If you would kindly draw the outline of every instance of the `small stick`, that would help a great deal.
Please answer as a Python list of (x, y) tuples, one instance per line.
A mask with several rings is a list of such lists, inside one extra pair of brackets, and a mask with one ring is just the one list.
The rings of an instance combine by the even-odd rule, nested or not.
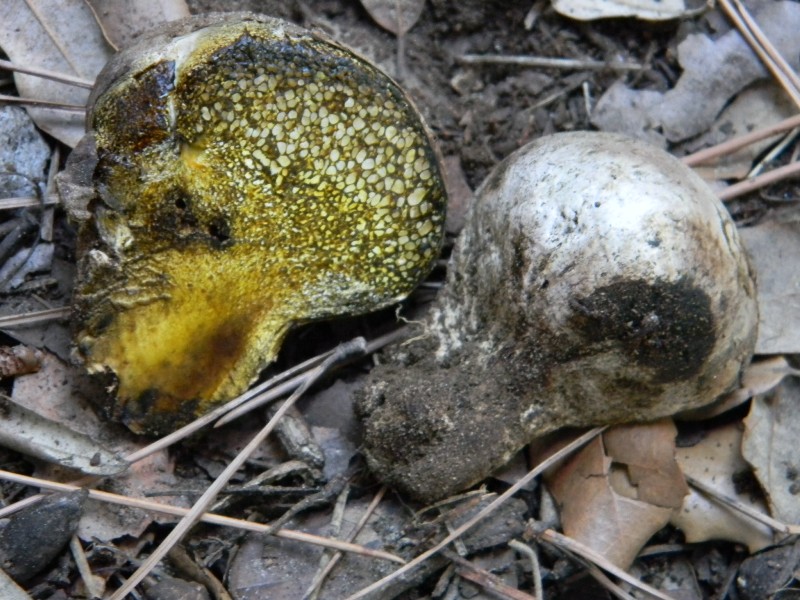
[[(331, 558), (324, 567), (314, 578), (309, 588), (304, 595), (303, 600), (311, 600), (317, 598), (324, 581), (344, 554), (337, 551)], [(351, 533), (346, 539), (347, 542), (354, 542), (357, 536), (366, 524), (373, 513), (382, 500), (388, 488), (386, 486), (382, 486), (376, 495), (375, 495)]]
[(681, 160), (688, 166), (695, 166), (734, 152), (755, 142), (790, 130), (800, 126), (800, 113), (773, 125), (754, 131), (742, 136), (728, 140), (724, 142), (685, 156)]
[(13, 197), (0, 199), (0, 210), (10, 210), (22, 208), (28, 208), (46, 206), (53, 206), (59, 204), (59, 198), (53, 195), (49, 195), (42, 199), (31, 197)]
[(532, 547), (517, 540), (511, 540), (507, 545), (519, 553), (527, 556), (531, 564), (532, 576), (534, 587), (534, 596), (536, 600), (544, 600), (543, 588), (540, 565), (536, 551)]
[(48, 79), (71, 85), (78, 87), (90, 89), (94, 87), (94, 82), (78, 77), (63, 74), (48, 70), (35, 67), (27, 67), (5, 60), (0, 59), (0, 68)]
[(748, 41), (760, 58), (787, 89), (786, 90), (800, 107), (800, 79), (791, 66), (783, 57), (752, 16), (744, 4), (739, 0), (722, 0), (723, 7), (732, 19), (736, 20), (734, 13), (740, 15), (746, 29), (745, 37), (752, 36)]
[(644, 69), (642, 65), (633, 63), (599, 61), (593, 60), (541, 57), (531, 56), (488, 54), (478, 55), (474, 54), (466, 54), (456, 57), (459, 62), (470, 65), (494, 65), (498, 64), (540, 68), (549, 68), (579, 70), (603, 70), (636, 71)]
[[(402, 558), (386, 552), (372, 549), (346, 542), (288, 529), (282, 529), (272, 533), (277, 537), (287, 539), (391, 561), (401, 564), (405, 562)], [(89, 488), (88, 493), (91, 499), (108, 503), (182, 517), (189, 513), (189, 509), (144, 499), (128, 497)], [(0, 479), (53, 491), (73, 491), (81, 489), (79, 486), (49, 481), (5, 471), (0, 469)], [(212, 513), (204, 513), (200, 518), (203, 522), (266, 534), (270, 529), (269, 525), (246, 521)]]
[(455, 552), (444, 549), (443, 554), (457, 565), (456, 572), (459, 576), (472, 582), (494, 595), (496, 595), (508, 600), (536, 600), (535, 597), (512, 587), (508, 585), (495, 575), (479, 567)]
[[(214, 427), (220, 427), (257, 408), (273, 401), (297, 386), (314, 371), (307, 373), (287, 381), (282, 385), (274, 388), (267, 392), (261, 393), (266, 384), (244, 393), (242, 397), (246, 398), (246, 402), (240, 402), (236, 408), (232, 409), (215, 423)], [(407, 333), (407, 328), (401, 328), (367, 343), (364, 350), (364, 354), (369, 354), (399, 339)], [(337, 359), (340, 363), (351, 359), (354, 356), (342, 356)], [(329, 360), (332, 355), (328, 354), (325, 360)], [(331, 363), (328, 368), (335, 367)]]
[(743, 180), (729, 186), (717, 194), (722, 201), (727, 201), (742, 195), (796, 175), (800, 175), (800, 160), (774, 169), (755, 177)]
[(366, 596), (400, 577), (415, 568), (430, 557), (439, 552), (454, 540), (476, 525), (541, 473), (593, 439), (607, 428), (605, 427), (597, 427), (585, 433), (543, 461), (485, 507), (437, 544), (394, 572), (350, 596), (345, 600), (355, 600)]
[(575, 554), (593, 563), (609, 573), (637, 588), (660, 600), (675, 600), (672, 598), (640, 581), (612, 563), (596, 551), (581, 543), (551, 529), (547, 529), (538, 536), (543, 540), (562, 548), (566, 549)]
[(38, 324), (44, 322), (66, 318), (70, 316), (71, 312), (71, 307), (61, 307), (14, 315), (0, 317), (0, 329), (7, 329)]
[(86, 107), (77, 105), (59, 103), (50, 101), (5, 95), (0, 95), (0, 102), (4, 102), (14, 104), (18, 104), (35, 107), (40, 107), (73, 112), (85, 112)]
[(102, 598), (104, 589), (99, 585), (92, 572), (87, 560), (82, 546), (77, 536), (73, 535), (69, 544), (76, 566), (87, 591), (92, 598)]
[(713, 499), (769, 527), (777, 532), (792, 535), (800, 534), (800, 525), (788, 525), (777, 520), (717, 490), (703, 482), (685, 473), (684, 477), (689, 484)]

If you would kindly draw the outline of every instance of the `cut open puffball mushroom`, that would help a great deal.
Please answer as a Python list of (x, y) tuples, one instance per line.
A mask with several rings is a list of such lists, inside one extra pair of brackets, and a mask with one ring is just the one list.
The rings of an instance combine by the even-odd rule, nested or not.
[(433, 500), (460, 490), (486, 477), (532, 438), (562, 427), (650, 420), (709, 403), (736, 384), (742, 368), (751, 358), (756, 338), (757, 314), (754, 279), (735, 226), (723, 205), (691, 170), (663, 151), (617, 134), (582, 132), (543, 137), (504, 159), (482, 185), (450, 263), (447, 283), (428, 321), (428, 338), (395, 352), (394, 360), (375, 370), (359, 405), (365, 420), (365, 452), (371, 467), (382, 479), (423, 500)]
[(403, 299), (432, 268), (443, 238), (445, 198), (435, 151), (419, 114), (401, 89), (378, 69), (346, 48), (284, 21), (263, 16), (226, 14), (192, 18), (178, 23), (116, 56), (99, 76), (87, 114), (87, 135), (73, 154), (59, 186), (71, 216), (80, 222), (78, 275), (74, 303), (76, 357), (93, 373), (111, 376), (113, 393), (108, 412), (138, 432), (163, 433), (241, 393), (275, 357), (288, 329), (297, 322), (375, 310)]

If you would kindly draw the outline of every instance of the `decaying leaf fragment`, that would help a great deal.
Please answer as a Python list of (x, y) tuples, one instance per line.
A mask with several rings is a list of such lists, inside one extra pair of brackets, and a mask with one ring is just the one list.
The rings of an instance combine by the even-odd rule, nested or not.
[[(111, 55), (111, 51), (103, 38), (88, 6), (83, 0), (61, 0), (57, 2), (40, 0), (9, 0), (0, 3), (0, 46), (11, 61), (25, 66), (39, 68), (92, 81)], [(19, 73), (14, 76), (15, 85), (21, 96), (34, 99), (83, 106), (88, 98), (87, 89)], [(40, 128), (71, 147), (79, 141), (84, 131), (82, 113), (42, 107), (30, 107), (28, 112)]]
[(110, 412), (136, 431), (163, 432), (241, 392), (275, 356), (286, 331), (296, 322), (374, 310), (402, 299), (431, 268), (442, 239), (445, 200), (435, 154), (419, 115), (401, 90), (377, 69), (348, 50), (281, 20), (251, 15), (190, 18), (118, 55), (104, 70), (90, 100), (88, 131), (59, 186), (73, 217), (81, 221), (75, 312), (77, 354), (91, 372), (114, 375), (117, 399)]
[[(737, 483), (743, 474), (749, 473), (750, 468), (741, 455), (742, 433), (740, 425), (735, 423), (710, 430), (702, 440), (693, 446), (678, 449), (676, 457), (682, 472), (705, 483), (721, 493), (735, 498), (739, 501), (765, 513), (767, 509), (762, 499), (745, 489), (738, 489)], [(683, 531), (687, 542), (692, 543), (723, 539), (745, 544), (752, 553), (773, 544), (774, 539), (768, 527), (726, 506), (714, 501), (692, 489), (680, 510), (674, 513), (671, 523)]]
[(753, 466), (755, 475), (765, 492), (772, 516), (785, 523), (800, 524), (800, 459), (797, 452), (797, 441), (800, 435), (800, 384), (795, 376), (785, 380), (770, 393), (754, 398), (748, 415), (744, 422), (745, 426), (742, 448), (744, 459)]
[(676, 429), (672, 421), (667, 419), (655, 423), (622, 426), (613, 428), (587, 446), (548, 478), (547, 483), (559, 506), (564, 533), (601, 553), (616, 565), (628, 568), (649, 538), (668, 523), (672, 512), (681, 505), (684, 496), (688, 490), (674, 458)]

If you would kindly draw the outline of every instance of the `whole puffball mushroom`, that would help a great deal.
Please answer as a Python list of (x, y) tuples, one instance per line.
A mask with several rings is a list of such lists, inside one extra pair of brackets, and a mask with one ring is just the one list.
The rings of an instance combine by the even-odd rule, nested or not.
[(164, 433), (242, 392), (276, 356), (286, 332), (294, 323), (376, 310), (404, 298), (431, 269), (443, 239), (445, 197), (434, 148), (419, 114), (402, 90), (376, 67), (338, 44), (281, 20), (249, 14), (225, 14), (182, 21), (114, 57), (99, 76), (87, 114), (87, 136), (73, 154), (59, 188), (72, 217), (80, 222), (74, 316), (76, 357), (89, 371), (112, 380), (111, 415), (138, 432)]
[(396, 352), (392, 361), (375, 369), (359, 404), (365, 423), (365, 452), (371, 469), (387, 482), (424, 501), (434, 501), (482, 480), (533, 438), (563, 427), (651, 420), (710, 403), (737, 383), (742, 368), (751, 358), (756, 338), (757, 310), (754, 279), (735, 227), (724, 206), (691, 170), (660, 149), (614, 134), (583, 132), (542, 137), (501, 162), (480, 188), (450, 263), (447, 283), (428, 319), (428, 337)]

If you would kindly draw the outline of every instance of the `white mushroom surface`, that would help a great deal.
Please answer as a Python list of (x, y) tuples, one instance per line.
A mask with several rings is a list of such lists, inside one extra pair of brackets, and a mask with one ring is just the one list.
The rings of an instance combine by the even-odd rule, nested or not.
[(386, 480), (427, 501), (450, 494), (484, 478), (531, 439), (562, 427), (650, 420), (709, 403), (736, 384), (742, 368), (752, 356), (758, 322), (754, 278), (734, 224), (727, 211), (703, 181), (671, 155), (644, 143), (614, 134), (579, 132), (543, 137), (521, 149), (499, 164), (481, 187), (450, 263), (447, 284), (429, 318), (429, 339), (395, 356), (406, 368), (398, 369), (397, 361), (377, 370), (361, 404), (366, 426), (365, 452), (372, 468)]

